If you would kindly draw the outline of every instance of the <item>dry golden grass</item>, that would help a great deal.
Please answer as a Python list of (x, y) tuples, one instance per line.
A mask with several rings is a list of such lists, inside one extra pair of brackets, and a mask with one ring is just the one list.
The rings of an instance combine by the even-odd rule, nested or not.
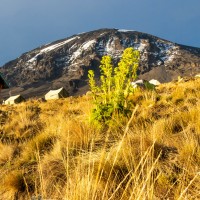
[(90, 114), (93, 106), (91, 97), (87, 96), (42, 102), (35, 100), (13, 106), (0, 106), (0, 199), (41, 199), (92, 200), (106, 199), (111, 200), (144, 200), (175, 199), (179, 200), (192, 199), (200, 199), (200, 79), (185, 82), (162, 84), (154, 91), (138, 91), (130, 99), (133, 103), (133, 113), (132, 118), (113, 119), (113, 123), (109, 125), (91, 123)]

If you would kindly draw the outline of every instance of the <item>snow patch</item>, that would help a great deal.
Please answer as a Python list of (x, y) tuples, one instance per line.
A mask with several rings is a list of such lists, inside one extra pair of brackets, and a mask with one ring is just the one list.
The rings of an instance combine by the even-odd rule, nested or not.
[(118, 32), (131, 32), (135, 30), (130, 30), (122, 29), (118, 29)]
[(144, 51), (146, 46), (148, 46), (144, 43), (140, 43), (138, 44), (134, 44), (134, 49), (141, 51)]
[(113, 53), (115, 49), (114, 48), (114, 43), (115, 45), (114, 40), (113, 38), (110, 38), (106, 44), (105, 49), (105, 50), (107, 53), (111, 53), (112, 54)]
[(69, 61), (75, 60), (75, 59), (81, 55), (84, 50), (86, 50), (92, 46), (94, 46), (96, 44), (96, 40), (91, 40), (89, 41), (88, 41), (82, 44), (79, 48), (79, 49), (74, 52), (71, 57)]
[(106, 34), (106, 32), (102, 33), (98, 36), (102, 36)]
[(165, 43), (158, 41), (154, 43), (156, 44), (156, 46), (160, 49), (160, 53), (159, 53), (161, 58), (164, 62), (165, 63), (173, 61), (175, 57), (175, 55), (179, 55), (178, 47), (173, 43), (167, 42), (169, 43)]
[(117, 50), (116, 47), (116, 43), (115, 41), (119, 39), (117, 37), (113, 37), (113, 39), (111, 36), (107, 42), (102, 52), (99, 52), (103, 55), (109, 55), (113, 57), (111, 58), (119, 58), (121, 56), (122, 52), (122, 50)]
[(54, 45), (52, 45), (43, 49), (40, 51), (41, 53), (46, 52), (44, 53), (54, 50), (56, 48), (57, 48), (66, 44), (77, 38), (80, 38), (76, 36), (76, 37), (71, 38), (67, 40)]
[(87, 42), (86, 42), (82, 45), (82, 49), (86, 50), (87, 49), (92, 46), (94, 46), (92, 45), (96, 43), (96, 40), (92, 40)]
[(158, 60), (157, 63), (157, 65), (161, 65), (162, 63), (162, 61)]
[(66, 44), (72, 41), (73, 40), (79, 38), (77, 39), (81, 38), (77, 36), (72, 38), (71, 38), (62, 42), (49, 46), (41, 50), (40, 51), (39, 53), (34, 56), (34, 57), (27, 61), (27, 62), (31, 63), (35, 61), (36, 61), (38, 56), (44, 54), (42, 53), (46, 53), (53, 50)]
[(80, 32), (82, 33), (78, 33), (78, 35), (85, 34), (87, 32)]

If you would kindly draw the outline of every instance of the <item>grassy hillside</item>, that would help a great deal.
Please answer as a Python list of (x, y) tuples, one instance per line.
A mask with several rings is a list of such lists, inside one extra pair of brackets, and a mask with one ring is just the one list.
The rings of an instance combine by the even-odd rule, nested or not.
[(137, 200), (175, 199), (179, 200), (186, 199), (200, 199), (200, 79), (179, 82), (160, 85), (156, 91), (138, 91), (131, 98), (133, 105), (132, 118), (115, 118), (110, 125), (90, 123), (90, 116), (93, 105), (91, 96), (87, 96), (44, 102), (33, 100), (13, 106), (0, 106), (0, 199), (38, 199), (97, 200), (101, 199), (118, 200)]

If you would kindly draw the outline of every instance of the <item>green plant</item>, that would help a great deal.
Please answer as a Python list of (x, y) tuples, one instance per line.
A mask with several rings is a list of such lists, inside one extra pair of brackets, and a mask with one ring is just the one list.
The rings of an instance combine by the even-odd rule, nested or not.
[(115, 114), (125, 114), (129, 113), (131, 105), (131, 101), (129, 99), (129, 95), (134, 92), (134, 88), (132, 87), (131, 82), (136, 79), (137, 75), (137, 70), (139, 63), (140, 55), (139, 51), (135, 50), (131, 47), (124, 50), (122, 57), (117, 67), (113, 66), (111, 56), (103, 56), (101, 62), (100, 68), (101, 74), (100, 79), (102, 84), (99, 86), (96, 85), (94, 71), (90, 70), (88, 75), (89, 79), (89, 83), (93, 96), (96, 107), (93, 111), (93, 119), (100, 121), (106, 121), (110, 119)]

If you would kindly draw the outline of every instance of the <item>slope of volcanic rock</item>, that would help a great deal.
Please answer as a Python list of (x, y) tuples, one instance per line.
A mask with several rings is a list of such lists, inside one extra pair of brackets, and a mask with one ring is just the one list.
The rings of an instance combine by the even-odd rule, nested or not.
[(71, 95), (77, 95), (85, 93), (88, 89), (87, 78), (87, 73), (89, 69), (95, 69), (98, 79), (100, 59), (104, 55), (111, 55), (115, 64), (119, 61), (121, 55), (124, 49), (128, 47), (133, 47), (141, 52), (141, 59), (138, 71), (139, 78), (143, 78), (148, 80), (153, 78), (158, 80), (161, 82), (167, 82), (177, 78), (177, 76), (193, 76), (200, 72), (200, 49), (198, 48), (181, 45), (144, 33), (133, 31), (114, 29), (101, 29), (95, 31), (74, 35), (71, 37), (54, 42), (50, 44), (44, 45), (29, 52), (25, 53), (18, 58), (5, 64), (0, 70), (11, 84), (11, 89), (3, 91), (1, 95), (3, 97), (20, 93), (26, 97), (42, 96), (50, 89), (56, 89), (59, 87), (65, 87)]

